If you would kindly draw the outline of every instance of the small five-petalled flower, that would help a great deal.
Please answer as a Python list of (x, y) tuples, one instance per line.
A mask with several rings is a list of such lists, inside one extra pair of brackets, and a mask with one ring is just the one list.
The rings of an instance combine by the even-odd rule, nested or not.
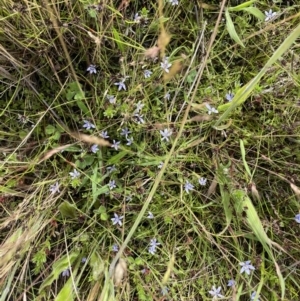
[(71, 179), (74, 179), (79, 177), (80, 175), (80, 174), (75, 168), (72, 173), (71, 171), (69, 174), (71, 177)]
[(185, 185), (184, 183), (184, 188), (187, 194), (188, 192), (189, 194), (189, 191), (193, 190), (194, 186), (193, 184), (192, 184), (188, 181), (186, 181)]
[(156, 253), (156, 247), (161, 244), (157, 242), (156, 238), (154, 238), (150, 240), (150, 247), (148, 249), (149, 253), (153, 255)]
[(296, 222), (300, 224), (300, 214), (295, 215), (295, 218), (294, 218)]
[(50, 189), (49, 189), (51, 193), (52, 194), (59, 193), (60, 192), (59, 187), (59, 183), (58, 182), (54, 183), (56, 184), (50, 185)]
[(203, 177), (201, 177), (201, 179), (200, 177), (198, 181), (201, 186), (205, 186), (207, 182), (207, 179)]
[(118, 214), (114, 213), (114, 218), (111, 218), (112, 221), (114, 226), (115, 225), (118, 224), (120, 226), (122, 226), (122, 220), (124, 216), (118, 216)]
[(241, 267), (240, 273), (242, 274), (244, 272), (248, 275), (250, 275), (251, 271), (251, 270), (255, 270), (255, 267), (252, 265), (250, 259), (249, 261), (241, 262), (239, 263)]
[(92, 65), (92, 64), (87, 68), (87, 72), (89, 72), (89, 74), (96, 74), (97, 72), (96, 65)]
[(84, 123), (83, 128), (87, 129), (88, 130), (92, 129), (90, 128), (95, 128), (95, 125), (90, 122), (86, 120), (84, 120)]
[(168, 57), (165, 57), (161, 63), (161, 68), (167, 73), (169, 73), (169, 68), (173, 65), (169, 62)]
[(206, 108), (208, 109), (208, 113), (209, 115), (213, 113), (218, 113), (218, 110), (213, 107), (212, 107), (208, 104), (206, 104)]
[(215, 286), (212, 286), (212, 289), (208, 292), (215, 298), (219, 298), (217, 297), (221, 298), (225, 297), (221, 294), (220, 295), (221, 290), (221, 286), (220, 285), (217, 289)]
[(117, 82), (113, 84), (118, 86), (118, 91), (119, 91), (123, 90), (121, 89), (126, 90), (125, 79), (123, 79), (119, 82)]
[(277, 13), (272, 11), (272, 9), (268, 10), (270, 11), (265, 11), (265, 17), (266, 15), (265, 20), (265, 22), (267, 22), (274, 18)]
[(172, 134), (172, 130), (165, 128), (164, 130), (160, 130), (160, 133), (162, 137), (161, 140), (164, 141), (164, 140), (169, 141), (169, 138)]

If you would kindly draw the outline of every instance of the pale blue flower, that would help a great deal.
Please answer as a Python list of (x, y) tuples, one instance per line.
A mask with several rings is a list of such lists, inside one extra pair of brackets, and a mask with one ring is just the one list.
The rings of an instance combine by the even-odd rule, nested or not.
[(117, 225), (122, 226), (122, 222), (123, 216), (121, 216), (119, 217), (115, 212), (114, 214), (114, 218), (111, 218), (111, 219), (113, 223), (113, 225), (119, 224)]
[(169, 3), (173, 4), (172, 5), (172, 6), (180, 4), (179, 3), (179, 1), (177, 0), (169, 0)]
[(81, 261), (83, 263), (85, 263), (87, 260), (86, 256), (85, 258), (84, 256)]
[(251, 270), (255, 270), (255, 268), (252, 264), (251, 266), (251, 261), (244, 261), (246, 262), (241, 262), (239, 263), (242, 268), (241, 267), (240, 273), (242, 274), (244, 272), (248, 275), (250, 275), (251, 271)]
[(133, 143), (134, 140), (133, 137), (128, 138), (126, 139), (127, 141), (126, 145), (129, 146)]
[(172, 134), (172, 130), (165, 128), (164, 130), (160, 130), (160, 133), (162, 137), (161, 139), (162, 141), (166, 140), (168, 143), (169, 139), (169, 138)]
[(167, 73), (169, 73), (169, 68), (173, 65), (167, 60), (170, 58), (166, 57), (165, 57), (161, 63), (161, 68)]
[(106, 167), (107, 172), (111, 173), (117, 170), (115, 166), (116, 165), (111, 165), (113, 166), (107, 166), (107, 169)]
[(128, 196), (126, 196), (125, 200), (126, 202), (130, 202), (132, 200), (132, 196), (130, 195)]
[(228, 92), (225, 96), (226, 100), (229, 102), (231, 102), (234, 97), (234, 94), (230, 92)]
[(264, 12), (266, 17), (265, 18), (265, 22), (267, 22), (272, 19), (274, 18), (277, 13), (272, 11), (272, 9), (268, 10), (270, 11), (266, 11)]
[(108, 132), (106, 131), (102, 131), (100, 134), (101, 137), (105, 139), (109, 138)]
[(117, 82), (113, 84), (118, 86), (118, 91), (121, 91), (122, 89), (126, 91), (126, 86), (124, 82), (125, 82), (125, 79), (123, 79), (119, 82)]
[(114, 252), (118, 252), (119, 248), (117, 244), (114, 244), (112, 247), (112, 251)]
[(171, 97), (169, 90), (164, 96), (164, 99), (169, 100), (170, 100), (170, 96)]
[(298, 223), (300, 223), (300, 214), (296, 214), (298, 215), (295, 215), (295, 221)]
[(106, 95), (107, 100), (108, 98), (109, 103), (114, 104), (116, 104), (116, 97), (112, 95)]
[(152, 73), (152, 71), (148, 70), (144, 70), (144, 77), (147, 78), (151, 77)]
[(150, 247), (148, 248), (148, 252), (153, 255), (156, 253), (156, 247), (161, 244), (157, 242), (156, 238), (152, 239), (150, 241)]
[(232, 287), (235, 286), (236, 283), (235, 280), (231, 279), (232, 280), (228, 280), (228, 284), (227, 285), (228, 287)]
[(75, 168), (72, 173), (71, 171), (69, 174), (71, 177), (71, 179), (74, 179), (79, 177), (80, 175), (80, 174)]
[(113, 144), (110, 146), (116, 150), (118, 150), (118, 149), (120, 145), (120, 141), (117, 141), (113, 140)]
[(198, 181), (201, 186), (205, 186), (207, 182), (207, 179), (203, 177), (201, 177), (201, 179), (200, 177)]
[(110, 190), (114, 189), (115, 188), (116, 188), (115, 180), (110, 180), (112, 181), (109, 181), (108, 185)]
[(138, 125), (139, 124), (144, 124), (145, 122), (143, 118), (143, 115), (137, 113), (133, 115), (135, 116), (133, 117), (136, 117)]
[(70, 269), (68, 268), (64, 270), (61, 275), (63, 276), (61, 277), (69, 277), (70, 275)]
[(96, 153), (98, 152), (96, 151), (99, 151), (98, 145), (97, 144), (93, 144), (91, 148), (91, 152)]
[(83, 129), (84, 127), (85, 129), (90, 130), (91, 128), (95, 128), (95, 125), (90, 122), (86, 120), (82, 120), (84, 121)]
[(154, 217), (153, 213), (149, 211), (148, 214), (147, 218), (150, 219), (154, 219)]
[(184, 183), (184, 188), (187, 194), (188, 192), (189, 194), (189, 191), (193, 190), (194, 186), (195, 185), (193, 185), (188, 181), (186, 181), (185, 185)]
[(139, 13), (136, 13), (134, 17), (134, 22), (139, 23), (140, 23), (141, 17), (140, 15), (139, 17)]
[[(250, 297), (252, 301), (253, 300), (254, 300), (256, 296), (257, 292), (255, 290), (254, 293), (253, 291)], [(259, 298), (260, 297), (259, 294), (256, 300), (256, 301), (260, 301)]]
[(164, 296), (166, 296), (168, 294), (169, 290), (165, 285), (161, 290), (161, 294)]
[(163, 162), (160, 162), (158, 166), (158, 169), (161, 169), (163, 166)]
[(121, 136), (125, 136), (127, 139), (128, 135), (129, 134), (132, 132), (127, 128), (122, 128), (121, 131)]
[(222, 298), (224, 297), (221, 293), (220, 295), (221, 290), (221, 286), (220, 286), (217, 288), (214, 286), (213, 285), (211, 291), (208, 292), (213, 296), (211, 297), (217, 297)]
[(136, 104), (136, 108), (135, 112), (137, 113), (142, 110), (142, 109), (144, 106), (143, 102), (142, 104), (141, 101), (140, 101)]
[(50, 185), (50, 189), (49, 189), (51, 193), (52, 194), (59, 193), (60, 192), (59, 187), (59, 183), (58, 182), (54, 183), (56, 184)]
[(208, 113), (209, 115), (213, 113), (218, 113), (218, 110), (213, 107), (212, 107), (208, 104), (206, 104), (206, 108), (208, 109)]
[(96, 74), (97, 72), (96, 65), (90, 65), (87, 69), (87, 71), (91, 74)]

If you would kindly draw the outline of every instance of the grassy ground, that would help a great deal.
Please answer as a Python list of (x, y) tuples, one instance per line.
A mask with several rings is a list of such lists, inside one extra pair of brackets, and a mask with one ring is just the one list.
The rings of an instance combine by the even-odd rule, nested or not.
[(106, 1), (20, 1), (0, 0), (1, 19), (0, 72), (1, 79), (0, 172), (1, 239), (0, 258), (0, 300), (213, 300), (300, 300), (299, 264), (300, 205), (299, 152), (300, 114), (299, 1), (233, 1), (172, 1)]

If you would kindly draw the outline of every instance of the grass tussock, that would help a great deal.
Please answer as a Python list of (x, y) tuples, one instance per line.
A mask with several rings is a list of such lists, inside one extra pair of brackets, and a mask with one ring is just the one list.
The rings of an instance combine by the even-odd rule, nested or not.
[(0, 71), (1, 111), (0, 138), (0, 223), (1, 235), (0, 258), (0, 300), (200, 300), (219, 299), (237, 301), (256, 300), (299, 300), (300, 284), (299, 279), (300, 189), (299, 168), (300, 102), (299, 4), (295, 1), (270, 6), (269, 1), (212, 1), (205, 3), (181, 0), (137, 1), (0, 1), (1, 19)]

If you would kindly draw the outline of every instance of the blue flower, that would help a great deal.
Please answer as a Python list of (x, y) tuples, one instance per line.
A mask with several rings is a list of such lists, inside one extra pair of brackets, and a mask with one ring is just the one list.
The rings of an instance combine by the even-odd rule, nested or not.
[(140, 101), (136, 104), (136, 108), (135, 112), (137, 113), (142, 110), (142, 109), (144, 106), (143, 102), (142, 104), (141, 101)]
[(118, 91), (121, 91), (122, 89), (126, 91), (126, 86), (124, 82), (125, 82), (125, 79), (123, 79), (119, 82), (117, 82), (113, 84), (118, 86)]
[(170, 96), (171, 97), (169, 90), (164, 96), (164, 99), (169, 100), (170, 100)]
[(247, 275), (250, 275), (251, 271), (251, 270), (255, 270), (255, 268), (252, 264), (251, 266), (251, 261), (244, 261), (246, 262), (241, 262), (239, 263), (242, 267), (240, 271), (241, 275), (244, 271)]
[(165, 128), (167, 129), (161, 130), (160, 129), (160, 133), (162, 137), (161, 140), (164, 141), (164, 140), (169, 141), (169, 138), (172, 134), (172, 130)]
[(228, 280), (228, 284), (227, 285), (228, 287), (232, 287), (235, 286), (236, 283), (235, 280), (231, 279), (232, 280)]
[(150, 240), (150, 247), (148, 248), (148, 252), (153, 255), (156, 253), (156, 247), (161, 244), (157, 242), (156, 238), (154, 238)]
[(152, 71), (148, 70), (144, 70), (144, 76), (145, 78), (149, 78), (152, 74)]
[(274, 18), (277, 13), (272, 11), (272, 9), (268, 10), (270, 11), (265, 11), (265, 17), (266, 15), (265, 19), (265, 23), (266, 22)]
[(143, 115), (141, 115), (137, 113), (133, 115), (135, 116), (133, 117), (136, 117), (138, 125), (139, 124), (144, 124), (145, 122), (143, 118)]
[(195, 185), (193, 185), (188, 181), (186, 181), (185, 185), (184, 183), (184, 188), (187, 194), (188, 192), (189, 194), (189, 191), (193, 190), (194, 186)]
[(111, 173), (117, 170), (115, 166), (116, 165), (111, 165), (113, 166), (109, 166), (106, 168), (107, 172)]
[(147, 218), (149, 219), (153, 219), (154, 217), (153, 213), (149, 211), (148, 214)]
[(108, 185), (110, 190), (114, 189), (115, 188), (116, 188), (115, 180), (110, 180), (112, 181), (109, 181)]
[(167, 73), (169, 73), (169, 68), (173, 65), (168, 61), (168, 57), (165, 57), (161, 63), (161, 68)]
[(129, 146), (133, 143), (134, 140), (133, 137), (128, 138), (126, 139), (127, 141), (126, 145)]
[(228, 92), (225, 96), (226, 100), (230, 102), (231, 102), (234, 97), (234, 94), (230, 92)]
[(207, 182), (207, 179), (203, 177), (201, 177), (201, 179), (200, 177), (198, 181), (201, 186), (205, 186)]
[(107, 100), (108, 98), (109, 103), (114, 104), (116, 104), (116, 97), (112, 95), (106, 95)]
[(87, 260), (86, 256), (85, 258), (84, 256), (81, 261), (83, 263), (85, 263)]
[(300, 214), (295, 215), (295, 218), (294, 218), (297, 223), (300, 223)]
[(102, 131), (100, 134), (101, 137), (105, 139), (109, 138), (108, 132), (106, 131)]
[(99, 151), (98, 145), (94, 144), (93, 144), (91, 148), (91, 152), (96, 153), (97, 153), (98, 149)]
[(113, 140), (113, 144), (110, 146), (116, 150), (118, 150), (120, 143), (121, 142), (117, 141)]
[(122, 226), (122, 222), (123, 216), (121, 216), (119, 217), (115, 212), (114, 214), (114, 218), (111, 218), (111, 219), (113, 223), (113, 225), (119, 224), (117, 225)]
[(70, 269), (68, 268), (64, 270), (61, 275), (63, 276), (61, 277), (69, 277), (70, 275)]
[(114, 244), (112, 247), (112, 251), (114, 252), (118, 252), (119, 248), (117, 244)]
[[(254, 301), (254, 297), (255, 298), (257, 293), (256, 292), (255, 290), (254, 293), (253, 291), (250, 297), (252, 301), (253, 299)], [(258, 294), (256, 301), (260, 301), (258, 298), (260, 297)]]
[(90, 130), (91, 128), (95, 128), (95, 125), (90, 122), (86, 120), (84, 120), (84, 123), (83, 128), (87, 128), (85, 129)]
[(74, 179), (79, 177), (80, 175), (80, 174), (75, 168), (74, 171), (69, 173), (69, 174), (71, 177), (71, 179)]
[(59, 183), (58, 182), (54, 183), (56, 184), (50, 185), (50, 189), (49, 189), (51, 193), (52, 194), (59, 193), (60, 192), (59, 187)]
[(217, 111), (214, 107), (212, 107), (208, 104), (206, 104), (206, 108), (208, 109), (208, 113), (209, 115), (213, 113), (218, 113), (218, 109)]
[(91, 74), (96, 74), (97, 72), (96, 65), (91, 65), (87, 68), (86, 72), (87, 71)]
[(141, 17), (140, 15), (139, 17), (139, 13), (136, 13), (134, 17), (134, 22), (139, 23), (140, 23)]
[(208, 292), (214, 297), (216, 297), (223, 298), (224, 296), (220, 294), (221, 288), (221, 286), (220, 286), (217, 288), (214, 286), (213, 285), (211, 291)]
[(164, 297), (165, 296), (168, 294), (169, 290), (165, 285), (163, 288), (162, 286), (161, 293)]
[(125, 128), (121, 129), (121, 136), (125, 136), (127, 139), (128, 135), (128, 134), (132, 133), (131, 132), (128, 128)]

